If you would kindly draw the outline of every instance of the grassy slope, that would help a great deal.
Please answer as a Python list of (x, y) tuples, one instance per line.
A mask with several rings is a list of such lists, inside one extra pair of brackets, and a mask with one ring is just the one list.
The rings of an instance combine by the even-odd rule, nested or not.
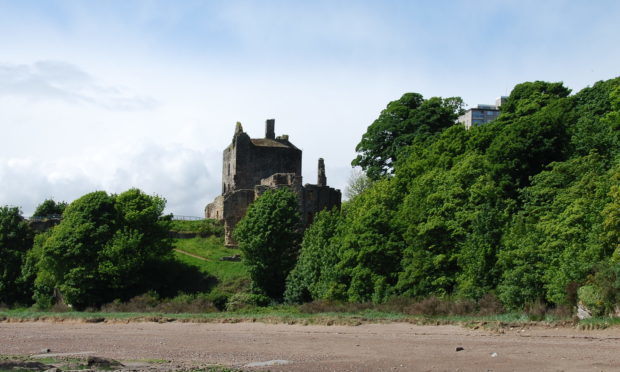
[(182, 220), (174, 220), (170, 222), (170, 230), (180, 232), (190, 232), (221, 236), (223, 235), (223, 226), (221, 222), (214, 220), (210, 220), (207, 219), (203, 220), (186, 221)]
[(223, 245), (223, 238), (213, 236), (206, 238), (180, 239), (175, 239), (174, 244), (175, 248), (206, 259), (204, 261), (176, 251), (175, 255), (178, 260), (187, 264), (197, 267), (202, 271), (216, 277), (220, 283), (218, 287), (233, 289), (245, 282), (249, 281), (247, 269), (242, 262), (220, 261), (220, 257), (229, 256), (242, 253), (237, 249), (228, 248)]

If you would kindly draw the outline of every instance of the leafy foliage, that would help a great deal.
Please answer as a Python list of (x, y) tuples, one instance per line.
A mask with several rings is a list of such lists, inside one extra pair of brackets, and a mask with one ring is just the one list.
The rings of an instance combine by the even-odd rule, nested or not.
[(52, 199), (47, 199), (36, 207), (35, 211), (33, 214), (34, 217), (47, 217), (53, 215), (62, 215), (62, 214), (67, 206), (67, 202), (56, 202)]
[(348, 200), (352, 199), (363, 192), (371, 186), (373, 181), (362, 171), (358, 168), (354, 168), (349, 178), (347, 186), (345, 190), (345, 195)]
[(167, 238), (168, 230), (168, 217), (161, 217), (166, 201), (158, 196), (149, 196), (136, 189), (131, 189), (119, 195), (109, 195), (102, 191), (90, 193), (71, 203), (64, 212), (62, 221), (51, 233), (41, 246), (37, 265), (38, 271), (35, 282), (35, 297), (41, 306), (49, 304), (51, 295), (61, 296), (68, 303), (80, 308), (99, 305), (117, 298), (127, 299), (145, 291), (157, 280), (157, 271), (153, 270), (162, 261), (170, 258), (171, 246)]
[[(575, 305), (579, 295), (601, 302), (600, 312), (609, 312), (619, 302), (618, 287), (615, 277), (620, 255), (620, 136), (620, 78), (597, 83), (573, 95), (560, 83), (530, 82), (517, 85), (508, 98), (497, 121), (468, 130), (453, 123), (459, 105), (451, 106), (440, 98), (424, 101), (420, 95), (408, 94), (389, 104), (364, 135), (357, 149), (359, 155), (352, 163), (362, 167), (375, 182), (344, 205), (342, 213), (326, 226), (323, 219), (305, 234), (299, 263), (289, 278), (287, 292), (293, 301), (334, 300), (382, 302), (393, 296), (422, 297), (434, 296), (479, 299), (492, 292), (509, 308)], [(445, 115), (424, 115), (434, 111), (443, 107)]]
[(237, 225), (234, 232), (234, 237), (243, 255), (251, 277), (253, 288), (258, 294), (262, 294), (274, 299), (282, 299), (285, 288), (285, 281), (297, 259), (301, 237), (301, 220), (297, 196), (291, 190), (284, 189), (268, 190), (250, 205), (245, 216)]
[(329, 211), (325, 210), (316, 215), (313, 223), (305, 232), (300, 251), (299, 258), (295, 267), (288, 276), (286, 284), (285, 301), (296, 303), (306, 302), (312, 299), (325, 297), (329, 281), (334, 275), (333, 269), (337, 261), (337, 257), (334, 253), (330, 244), (331, 239), (336, 235), (341, 220), (341, 216), (338, 210)]
[(18, 302), (25, 303), (29, 301), (27, 290), (22, 281), (20, 281), (21, 274), (20, 269), (25, 258), (26, 252), (31, 248), (33, 240), (33, 233), (22, 216), (18, 207), (1, 206), (0, 209), (0, 303), (11, 304)]
[(457, 97), (443, 99), (438, 97), (433, 97), (427, 100), (417, 93), (406, 93), (398, 100), (390, 102), (377, 119), (369, 126), (360, 143), (356, 146), (356, 150), (359, 154), (352, 162), (352, 166), (360, 166), (372, 180), (393, 172), (393, 167), (400, 157), (402, 150), (417, 141), (422, 142), (444, 129), (453, 125), (458, 115), (462, 113), (463, 101)]

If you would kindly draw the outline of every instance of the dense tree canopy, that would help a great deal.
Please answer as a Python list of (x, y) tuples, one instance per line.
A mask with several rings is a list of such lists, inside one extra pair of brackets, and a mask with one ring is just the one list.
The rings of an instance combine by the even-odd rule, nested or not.
[(244, 260), (248, 267), (254, 290), (273, 299), (282, 299), (285, 288), (285, 280), (294, 266), (297, 259), (301, 237), (301, 220), (297, 196), (292, 191), (283, 188), (266, 192), (250, 205), (246, 214), (237, 225), (234, 232), (234, 237), (244, 255)]
[(46, 217), (54, 215), (62, 215), (63, 212), (67, 205), (67, 203), (63, 202), (56, 202), (52, 199), (47, 199), (36, 207), (35, 211), (33, 214), (34, 217)]
[[(425, 101), (418, 94), (406, 94), (399, 100), (390, 103), (364, 135), (357, 149), (360, 154), (353, 162), (377, 180), (342, 207), (342, 213), (323, 216), (305, 235), (299, 262), (289, 278), (287, 293), (292, 301), (329, 298), (352, 301), (382, 301), (391, 296), (457, 296), (477, 299), (488, 293), (495, 293), (507, 307), (515, 309), (538, 300), (553, 305), (574, 305), (576, 301), (593, 304), (603, 301), (605, 305), (591, 305), (607, 311), (620, 301), (620, 191), (620, 77), (595, 84), (573, 95), (561, 83), (531, 82), (516, 85), (496, 121), (468, 130), (454, 123), (460, 100), (435, 98)], [(446, 115), (422, 115), (431, 111), (428, 104)]]
[(170, 255), (172, 247), (167, 239), (169, 218), (161, 217), (166, 201), (159, 197), (146, 195), (135, 188), (118, 195), (109, 195), (102, 191), (90, 193), (72, 202), (64, 211), (62, 223), (56, 226), (35, 251), (37, 271), (35, 283), (35, 297), (40, 305), (45, 306), (50, 304), (54, 295), (60, 295), (67, 303), (80, 308), (102, 304), (117, 298), (124, 299), (143, 292), (149, 288), (149, 279), (153, 279), (158, 275), (153, 270), (153, 266)]
[(361, 167), (371, 179), (376, 179), (381, 176), (391, 173), (403, 150), (416, 141), (423, 141), (446, 128), (453, 125), (458, 116), (462, 113), (463, 101), (459, 98), (445, 98), (433, 97), (426, 100), (419, 93), (406, 93), (398, 100), (390, 102), (380, 115), (369, 127), (356, 148), (359, 155), (352, 161), (352, 165)]
[(25, 303), (29, 300), (27, 292), (23, 284), (20, 280), (21, 274), (20, 269), (25, 258), (26, 252), (32, 247), (33, 233), (27, 223), (21, 215), (19, 208), (15, 207), (2, 206), (0, 209), (0, 303), (9, 304), (13, 304), (19, 302)]

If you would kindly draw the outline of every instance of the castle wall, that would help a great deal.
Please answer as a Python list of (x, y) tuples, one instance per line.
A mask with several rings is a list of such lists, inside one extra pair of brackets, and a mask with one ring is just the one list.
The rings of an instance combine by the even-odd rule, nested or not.
[(265, 138), (251, 139), (243, 130), (241, 124), (237, 123), (232, 143), (223, 151), (222, 194), (205, 208), (205, 217), (215, 219), (224, 220), (225, 245), (235, 245), (232, 233), (235, 226), (245, 214), (250, 204), (267, 190), (286, 187), (298, 195), (300, 212), (304, 226), (311, 224), (315, 214), (324, 209), (340, 208), (341, 196), (340, 191), (327, 186), (323, 159), (319, 159), (318, 170), (318, 185), (302, 185), (302, 152), (289, 142), (286, 135), (275, 137), (274, 120), (270, 119), (266, 123)]
[[(278, 140), (268, 140), (264, 139), (254, 140), (249, 140), (249, 137), (243, 133), (247, 139), (240, 136), (236, 136), (231, 145), (224, 150), (223, 159), (222, 180), (222, 193), (229, 192), (240, 189), (252, 189), (255, 185), (260, 184), (261, 180), (275, 173), (292, 173), (301, 176), (302, 168), (302, 155), (301, 150), (283, 145), (278, 147), (265, 145), (281, 144), (282, 142)], [(255, 145), (253, 141), (259, 142), (259, 145)]]
[(234, 189), (234, 176), (236, 173), (236, 162), (232, 160), (236, 158), (236, 148), (231, 145), (224, 150), (223, 157), (222, 182), (222, 194)]
[(219, 195), (214, 201), (206, 206), (205, 211), (205, 217), (209, 219), (213, 219), (220, 220), (224, 218), (224, 195)]
[(341, 191), (328, 186), (323, 186), (310, 184), (306, 184), (303, 188), (301, 198), (302, 206), (301, 210), (302, 214), (302, 219), (304, 226), (309, 226), (313, 221), (316, 214), (325, 209), (330, 210), (335, 207), (340, 209), (341, 203)]
[(232, 235), (235, 226), (245, 214), (249, 206), (255, 199), (255, 193), (253, 189), (246, 189), (244, 190), (237, 190), (225, 196), (223, 206), (224, 217), (225, 245), (236, 245)]
[(238, 153), (237, 162), (237, 169), (240, 170), (240, 178), (244, 179), (239, 183), (242, 188), (252, 188), (256, 185), (260, 184), (262, 179), (266, 178), (276, 173), (292, 173), (301, 176), (301, 151), (294, 148), (258, 146), (252, 145), (245, 149), (248, 155)]

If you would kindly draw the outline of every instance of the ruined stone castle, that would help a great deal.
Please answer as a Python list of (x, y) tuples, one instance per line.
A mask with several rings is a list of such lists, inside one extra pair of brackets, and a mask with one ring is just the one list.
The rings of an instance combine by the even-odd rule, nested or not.
[(265, 138), (250, 138), (243, 130), (241, 124), (237, 123), (232, 143), (223, 151), (222, 194), (205, 207), (205, 218), (223, 220), (225, 229), (225, 245), (236, 245), (231, 234), (235, 226), (245, 214), (249, 205), (268, 189), (288, 188), (297, 194), (303, 225), (307, 226), (312, 223), (315, 214), (322, 210), (341, 206), (341, 191), (327, 186), (323, 159), (318, 160), (318, 184), (306, 184), (302, 186), (302, 151), (291, 143), (287, 135), (275, 137), (275, 119), (266, 120)]

